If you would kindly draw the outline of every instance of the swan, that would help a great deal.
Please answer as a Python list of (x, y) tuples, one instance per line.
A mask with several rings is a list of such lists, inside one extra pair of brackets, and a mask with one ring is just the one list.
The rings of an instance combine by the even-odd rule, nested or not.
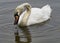
[(31, 8), (31, 5), (28, 3), (24, 3), (16, 7), (15, 12), (14, 10), (14, 15), (15, 19), (14, 24), (20, 26), (27, 26), (39, 23), (46, 21), (49, 19), (50, 19), (51, 14), (52, 10), (50, 6), (49, 4), (48, 6), (48, 4), (44, 6), (41, 8)]

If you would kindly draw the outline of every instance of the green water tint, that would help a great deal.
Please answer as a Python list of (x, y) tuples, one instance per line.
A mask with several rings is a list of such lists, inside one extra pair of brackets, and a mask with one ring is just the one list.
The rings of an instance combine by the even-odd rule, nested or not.
[(31, 35), (28, 28), (26, 27), (20, 27), (20, 28), (24, 35), (26, 40), (28, 41), (21, 41), (21, 36), (20, 36), (17, 28), (14, 29), (17, 29), (15, 33), (15, 43), (30, 43), (31, 41)]

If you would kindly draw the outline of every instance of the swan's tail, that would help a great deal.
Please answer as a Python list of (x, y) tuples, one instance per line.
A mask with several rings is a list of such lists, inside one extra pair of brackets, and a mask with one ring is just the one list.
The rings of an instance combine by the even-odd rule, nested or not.
[(50, 16), (50, 15), (52, 11), (51, 7), (49, 6), (51, 5), (46, 5), (42, 7), (41, 10), (43, 14)]

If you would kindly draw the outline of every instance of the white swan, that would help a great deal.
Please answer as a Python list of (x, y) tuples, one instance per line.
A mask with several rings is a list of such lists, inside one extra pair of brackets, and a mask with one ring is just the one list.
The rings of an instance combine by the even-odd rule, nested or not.
[[(17, 7), (15, 10), (15, 14), (14, 15), (15, 19), (15, 23), (13, 24), (18, 24), (20, 26), (28, 26), (34, 24), (43, 22), (49, 19), (50, 19), (52, 8), (51, 10), (50, 5), (46, 5), (41, 8), (31, 8), (31, 5), (28, 3), (24, 3), (18, 6)], [(23, 13), (24, 8), (25, 10)]]

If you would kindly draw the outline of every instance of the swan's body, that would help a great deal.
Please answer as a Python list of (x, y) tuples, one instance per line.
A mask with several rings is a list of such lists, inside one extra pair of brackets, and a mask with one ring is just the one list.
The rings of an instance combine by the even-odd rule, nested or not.
[[(52, 10), (49, 5), (46, 5), (41, 8), (32, 8), (26, 11), (26, 10), (20, 15), (20, 17), (19, 17), (18, 25), (22, 25), (22, 26), (29, 26), (29, 25), (36, 24), (36, 23), (40, 23), (43, 22), (47, 20), (50, 19), (51, 13)], [(23, 5), (21, 5), (17, 7), (16, 7), (21, 9), (21, 6), (23, 6)], [(29, 4), (27, 3), (26, 5)], [(25, 19), (26, 17), (27, 19)], [(25, 22), (25, 25), (24, 22)], [(23, 7), (22, 7), (23, 8)], [(25, 17), (25, 18), (24, 17)], [(23, 18), (24, 18), (24, 19)], [(23, 20), (22, 19), (23, 19)], [(22, 25), (23, 24), (23, 25)]]

